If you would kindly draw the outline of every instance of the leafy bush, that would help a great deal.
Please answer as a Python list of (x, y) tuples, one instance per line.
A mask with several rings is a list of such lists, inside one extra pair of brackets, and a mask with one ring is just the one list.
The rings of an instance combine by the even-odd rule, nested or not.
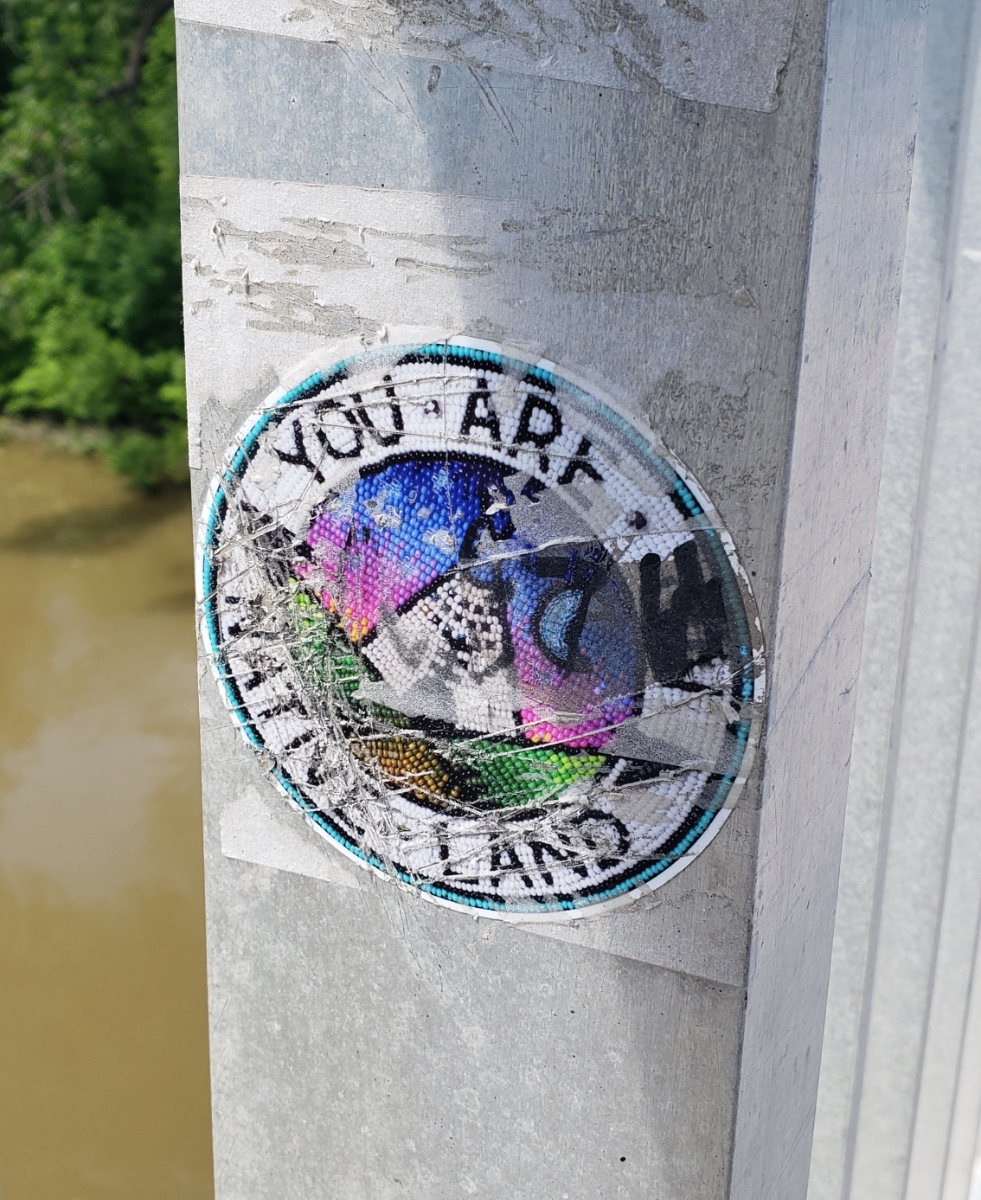
[(109, 463), (141, 488), (186, 476), (186, 436), (181, 323), (174, 22), (166, 4), (150, 7), (138, 0), (7, 0), (4, 38), (0, 48), (0, 410), (9, 415), (44, 417), (57, 423), (101, 426), (103, 451)]

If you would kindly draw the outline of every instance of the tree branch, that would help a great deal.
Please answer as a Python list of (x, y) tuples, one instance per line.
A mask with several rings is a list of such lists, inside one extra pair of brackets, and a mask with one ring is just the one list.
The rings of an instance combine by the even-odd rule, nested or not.
[(161, 0), (158, 4), (148, 13), (137, 32), (130, 48), (126, 76), (124, 81), (107, 89), (98, 96), (96, 100), (101, 101), (127, 92), (134, 91), (138, 88), (141, 78), (143, 62), (147, 42), (158, 22), (173, 8), (173, 0)]

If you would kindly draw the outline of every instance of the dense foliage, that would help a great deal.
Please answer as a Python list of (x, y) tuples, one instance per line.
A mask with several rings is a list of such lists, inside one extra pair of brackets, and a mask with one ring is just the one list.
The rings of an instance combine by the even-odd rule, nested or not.
[(182, 477), (186, 467), (178, 209), (174, 24), (169, 5), (138, 0), (6, 0), (0, 58), (0, 409), (10, 415), (41, 416), (59, 423), (97, 425), (104, 429), (103, 452), (111, 464), (141, 488)]

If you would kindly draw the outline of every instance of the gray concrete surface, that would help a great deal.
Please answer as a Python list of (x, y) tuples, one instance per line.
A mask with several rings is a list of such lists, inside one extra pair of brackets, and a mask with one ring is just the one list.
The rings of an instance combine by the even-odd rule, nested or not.
[[(825, 72), (825, 5), (801, 3), (778, 91), (773, 92), (775, 53), (765, 45), (732, 87), (756, 77), (764, 98), (737, 108), (676, 96), (658, 84), (632, 90), (373, 46), (272, 35), (258, 3), (222, 10), (189, 0), (178, 11), (190, 448), (199, 501), (231, 437), (254, 406), (312, 351), (354, 341), (368, 345), (424, 328), (506, 341), (594, 381), (656, 430), (697, 476), (720, 511), (753, 584), (771, 654), (782, 733), (769, 758), (767, 867), (754, 891), (760, 769), (722, 832), (696, 862), (638, 906), (564, 927), (516, 928), (438, 909), (341, 862), (319, 871), (309, 835), (292, 819), (222, 708), (207, 662), (201, 667), (217, 1190), (219, 1200), (384, 1200), (388, 1197), (719, 1200), (727, 1194), (736, 1130), (739, 1196), (802, 1196), (814, 1099), (851, 719), (850, 685), (857, 670), (869, 537), (895, 319), (916, 86), (918, 5), (836, 4), (831, 14), (836, 55)], [(750, 980), (752, 1048), (742, 1056), (743, 1110), (736, 1111), (754, 903), (758, 946)], [(821, 221), (815, 225), (814, 166), (823, 110)], [(811, 326), (800, 392), (804, 300)], [(808, 974), (794, 973), (802, 942), (814, 956)], [(822, 90), (833, 76), (840, 88), (822, 111)], [(802, 978), (817, 980), (820, 996), (801, 996)]]
[(981, 912), (981, 797), (978, 790), (977, 633), (981, 547), (976, 516), (981, 448), (977, 436), (981, 235), (981, 113), (978, 96), (978, 6), (971, 0), (934, 0), (929, 17), (899, 328), (876, 531), (867, 634), (860, 677), (816, 1130), (808, 1196), (815, 1200), (962, 1200), (978, 1195), (977, 1141), (981, 1099), (981, 990), (977, 987), (979, 916)]

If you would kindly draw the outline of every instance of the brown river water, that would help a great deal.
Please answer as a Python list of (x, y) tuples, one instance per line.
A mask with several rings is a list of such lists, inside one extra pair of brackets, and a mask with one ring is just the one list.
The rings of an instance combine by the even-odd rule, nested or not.
[(190, 506), (184, 494), (140, 498), (91, 458), (75, 457), (38, 443), (0, 442), (0, 1064), (0, 1190), (3, 1200), (205, 1200), (212, 1195)]

